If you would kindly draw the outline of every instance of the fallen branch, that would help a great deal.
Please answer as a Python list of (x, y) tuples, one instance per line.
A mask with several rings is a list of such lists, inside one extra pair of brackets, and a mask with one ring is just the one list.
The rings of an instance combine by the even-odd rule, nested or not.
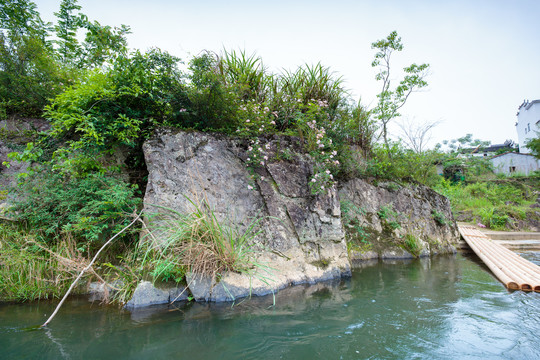
[(118, 236), (138, 221), (142, 213), (142, 210), (132, 222), (117, 233), (111, 238), (101, 247), (92, 260), (79, 274), (70, 287), (58, 305), (53, 313), (41, 327), (45, 327), (52, 320), (59, 310), (63, 303), (66, 299), (78, 281), (87, 270), (90, 269), (93, 264), (97, 259), (102, 250), (114, 240)]

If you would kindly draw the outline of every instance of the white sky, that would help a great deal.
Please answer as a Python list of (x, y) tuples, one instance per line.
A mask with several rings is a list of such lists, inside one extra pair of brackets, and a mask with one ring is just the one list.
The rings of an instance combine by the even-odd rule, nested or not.
[[(318, 1), (269, 1), (243, 0), (216, 1), (154, 0), (79, 0), (82, 10), (89, 18), (111, 26), (123, 24), (131, 26), (132, 34), (128, 36), (129, 47), (144, 50), (156, 46), (186, 60), (205, 49), (218, 52), (222, 49), (245, 49), (247, 53), (257, 52), (271, 70), (293, 69), (304, 63), (314, 64), (320, 62), (342, 76), (355, 99), (362, 98), (363, 104), (373, 107), (380, 86), (374, 78), (376, 71), (370, 66), (374, 53), (370, 43), (386, 37), (394, 29), (403, 38), (404, 50), (394, 56), (396, 71), (413, 62), (431, 64), (428, 90), (412, 95), (402, 112), (403, 117), (419, 123), (438, 120), (443, 122), (433, 130), (432, 144), (472, 133), (475, 138), (501, 143), (508, 139), (517, 140), (515, 125), (517, 109), (524, 99), (540, 99), (540, 1), (534, 0), (440, 0)], [(44, 21), (54, 21), (53, 12), (58, 11), (60, 0), (35, 0)]]

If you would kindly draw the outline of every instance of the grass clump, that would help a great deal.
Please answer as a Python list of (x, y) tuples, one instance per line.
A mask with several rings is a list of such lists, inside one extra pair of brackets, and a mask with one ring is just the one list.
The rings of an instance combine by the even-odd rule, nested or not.
[[(48, 246), (42, 242), (37, 234), (21, 231), (16, 225), (0, 223), (0, 301), (26, 301), (39, 299), (60, 298), (66, 291), (77, 274), (88, 262), (76, 248), (75, 243), (72, 238), (65, 238), (53, 247)], [(80, 287), (78, 291), (84, 291), (84, 287)]]
[(419, 239), (416, 237), (410, 234), (406, 234), (403, 240), (402, 247), (405, 250), (410, 253), (414, 256), (417, 257), (419, 256), (422, 249), (422, 245)]
[(260, 219), (255, 219), (251, 221), (245, 230), (222, 224), (218, 219), (214, 211), (205, 203), (199, 204), (190, 201), (193, 206), (193, 212), (184, 214), (169, 208), (158, 206), (160, 213), (148, 214), (148, 221), (147, 233), (136, 248), (125, 258), (121, 266), (115, 268), (124, 284), (123, 289), (118, 293), (116, 300), (123, 303), (129, 299), (138, 282), (142, 279), (151, 279), (154, 283), (171, 282), (187, 284), (186, 275), (214, 277), (218, 279), (227, 272), (243, 273), (263, 279), (260, 270), (268, 272), (268, 268), (256, 261), (254, 257), (256, 238), (261, 231), (258, 227)]
[(432, 217), (434, 220), (438, 225), (444, 226), (450, 223), (450, 221), (446, 219), (446, 216), (442, 213), (434, 209), (433, 209), (431, 213)]

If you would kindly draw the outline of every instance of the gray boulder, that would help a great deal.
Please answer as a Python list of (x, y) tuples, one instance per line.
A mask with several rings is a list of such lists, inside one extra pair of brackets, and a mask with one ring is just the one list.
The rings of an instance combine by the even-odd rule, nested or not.
[(142, 281), (136, 288), (132, 297), (125, 305), (126, 309), (131, 309), (149, 306), (159, 304), (165, 304), (189, 299), (187, 291), (184, 287), (178, 287), (161, 289), (156, 287), (149, 281)]

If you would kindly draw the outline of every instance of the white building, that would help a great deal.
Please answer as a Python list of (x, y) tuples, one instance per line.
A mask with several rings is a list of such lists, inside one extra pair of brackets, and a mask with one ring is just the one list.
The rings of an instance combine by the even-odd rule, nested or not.
[(529, 154), (517, 153), (513, 152), (510, 152), (495, 156), (490, 159), (494, 169), (494, 172), (498, 174), (503, 173), (507, 175), (515, 174), (528, 175), (534, 171), (540, 169), (540, 160), (536, 159), (533, 155)]
[(540, 100), (534, 100), (530, 102), (527, 100), (522, 103), (518, 109), (516, 127), (518, 135), (519, 153), (528, 153), (531, 151), (524, 145), (527, 141), (538, 136), (536, 132), (540, 130)]

